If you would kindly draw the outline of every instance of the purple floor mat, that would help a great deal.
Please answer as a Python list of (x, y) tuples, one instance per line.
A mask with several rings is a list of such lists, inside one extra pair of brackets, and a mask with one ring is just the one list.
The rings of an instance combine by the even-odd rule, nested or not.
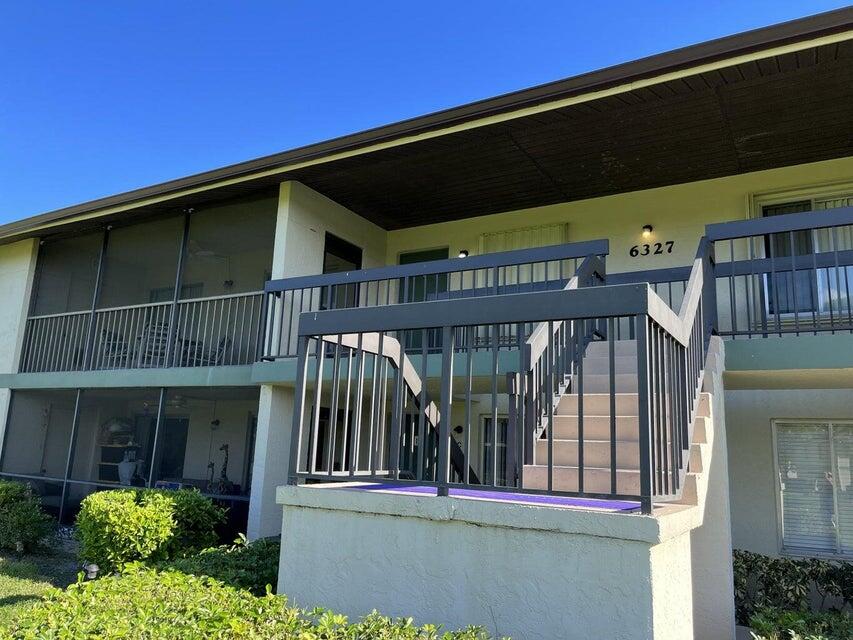
[[(639, 510), (640, 502), (621, 500), (611, 500), (540, 494), (514, 493), (499, 491), (457, 488), (449, 488), (449, 496), (455, 497), (495, 501), (533, 504), (549, 506), (587, 508), (617, 512)], [(378, 483), (346, 488), (352, 490), (390, 492), (419, 495), (437, 495), (437, 488), (431, 486), (409, 485), (400, 485), (388, 483)]]

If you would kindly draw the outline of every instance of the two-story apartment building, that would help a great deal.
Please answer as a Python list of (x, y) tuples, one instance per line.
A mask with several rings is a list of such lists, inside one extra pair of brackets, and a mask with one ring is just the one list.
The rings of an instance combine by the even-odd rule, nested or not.
[[(385, 480), (416, 494), (490, 490), (472, 497), (506, 507), (509, 499), (602, 516), (607, 535), (569, 522), (552, 526), (592, 540), (626, 537), (621, 522), (680, 522), (693, 547), (657, 540), (637, 584), (656, 584), (668, 559), (688, 576), (678, 589), (692, 593), (688, 625), (702, 638), (730, 625), (730, 547), (775, 554), (853, 557), (853, 39), (853, 10), (848, 8), (717, 40), (419, 118), (25, 219), (0, 227), (0, 382), (4, 423), (0, 475), (29, 481), (61, 518), (68, 520), (88, 493), (121, 485), (195, 487), (230, 505), (235, 524), (254, 538), (278, 534), (283, 523), (275, 489), (290, 482)], [(351, 492), (322, 504), (293, 487), (280, 493), (292, 539), (320, 541), (300, 548), (303, 575), (338, 553), (367, 554), (337, 537), (372, 531), (339, 515), (377, 497)], [(687, 637), (670, 620), (686, 612), (658, 593), (636, 617), (585, 622), (603, 633), (615, 620), (656, 637)], [(355, 612), (363, 605), (326, 586), (289, 583), (304, 599), (319, 593)], [(586, 575), (577, 558), (566, 561), (587, 581), (603, 583), (629, 569), (619, 565)], [(388, 603), (403, 597), (393, 571), (381, 566)], [(312, 510), (342, 517), (328, 522), (301, 515)], [(574, 551), (585, 558), (602, 549), (580, 546)], [(683, 523), (689, 511), (701, 513), (692, 526)], [(353, 583), (349, 593), (371, 591)]]

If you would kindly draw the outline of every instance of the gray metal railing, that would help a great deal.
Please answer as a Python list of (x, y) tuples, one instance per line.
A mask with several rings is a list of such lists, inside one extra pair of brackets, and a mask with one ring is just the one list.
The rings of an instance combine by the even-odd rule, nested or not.
[(721, 335), (733, 338), (828, 332), (853, 332), (853, 206), (834, 209), (774, 216), (710, 225), (706, 229), (707, 236), (714, 245), (718, 258), (716, 268), (719, 301), (719, 330)]
[(20, 364), (20, 372), (39, 372), (208, 366), (251, 364), (257, 360), (259, 337), (262, 331), (263, 292), (246, 293), (186, 300), (117, 307), (70, 313), (31, 317), (27, 320)]
[[(318, 480), (371, 480), (434, 486), (443, 494), (453, 486), (486, 488), (499, 491), (633, 499), (648, 513), (654, 500), (670, 499), (680, 494), (708, 342), (713, 329), (714, 291), (709, 246), (704, 241), (691, 273), (678, 315), (646, 283), (571, 289), (430, 301), (425, 303), (304, 313), (299, 316), (297, 374), (291, 458), (291, 482)], [(610, 457), (606, 487), (600, 481), (600, 470), (584, 465), (583, 371), (574, 364), (582, 360), (586, 340), (607, 341), (612, 361), (618, 321), (631, 324), (639, 370), (634, 391), (639, 415), (637, 429), (639, 482), (617, 482), (617, 455)], [(555, 404), (566, 391), (576, 395), (579, 408), (576, 480), (571, 485), (555, 481), (552, 425)], [(526, 482), (525, 463), (544, 430), (547, 440), (546, 483)], [(425, 336), (432, 330), (442, 335), (441, 353), (429, 353)], [(504, 443), (498, 439), (498, 406), (509, 407)], [(478, 412), (491, 419), (492, 436), (475, 433)], [(410, 335), (421, 335), (421, 353), (408, 353), (403, 346)], [(617, 394), (611, 369), (609, 392), (612, 421), (616, 419)], [(469, 338), (460, 349), (457, 336), (487, 335), (485, 349)], [(511, 327), (517, 343), (502, 344), (499, 326)], [(611, 431), (610, 451), (617, 447), (615, 426)], [(425, 380), (439, 380), (431, 395)], [(563, 373), (566, 384), (562, 386), (554, 368)], [(326, 344), (335, 345), (330, 360)], [(471, 471), (480, 470), (476, 483)], [(484, 455), (489, 442), (492, 456)], [(532, 423), (533, 430), (519, 428)]]
[[(536, 291), (557, 290), (563, 288), (576, 271), (581, 260), (590, 255), (605, 256), (609, 250), (607, 240), (597, 240), (462, 258), (361, 270), (350, 272), (289, 278), (267, 282), (265, 289), (265, 337), (262, 358), (268, 360), (295, 356), (297, 352), (297, 325), (300, 314), (309, 311), (386, 306), (398, 304)], [(432, 349), (441, 349), (439, 333), (431, 332), (424, 338)], [(420, 349), (420, 338), (407, 338), (406, 349)], [(506, 333), (500, 336), (505, 343), (514, 343), (516, 336)], [(472, 338), (482, 342), (486, 337), (479, 335)]]
[(79, 371), (85, 367), (85, 349), (91, 318), (91, 312), (87, 310), (79, 312), (34, 316), (27, 319), (20, 361), (20, 371), (25, 372), (66, 371)]

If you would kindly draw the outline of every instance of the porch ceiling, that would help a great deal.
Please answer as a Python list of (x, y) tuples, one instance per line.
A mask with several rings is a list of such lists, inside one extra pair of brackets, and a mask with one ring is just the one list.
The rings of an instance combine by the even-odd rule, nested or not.
[(688, 77), (592, 101), (398, 147), (307, 168), (288, 174), (386, 229), (394, 229), (755, 171), (853, 155), (853, 39)]
[(853, 155), (853, 39), (686, 77), (582, 103), (350, 157), (174, 199), (146, 208), (151, 213), (183, 206), (200, 206), (206, 201), (235, 197), (291, 179), (300, 181), (386, 229), (396, 229), (756, 171)]

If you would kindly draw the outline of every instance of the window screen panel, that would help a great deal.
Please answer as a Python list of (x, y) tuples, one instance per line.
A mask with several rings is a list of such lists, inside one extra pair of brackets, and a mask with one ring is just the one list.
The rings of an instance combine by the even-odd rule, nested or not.
[(833, 424), (833, 446), (834, 480), (838, 513), (839, 545), (841, 553), (845, 555), (853, 555), (853, 425), (847, 424)]
[(184, 222), (182, 215), (169, 218), (152, 221), (112, 230), (109, 236), (98, 309), (130, 305), (149, 304), (160, 296), (158, 292), (164, 289), (172, 291), (175, 283)]
[(47, 242), (39, 249), (32, 315), (45, 315), (81, 311), (91, 309), (103, 236), (97, 233)]
[(782, 541), (784, 549), (795, 552), (821, 554), (834, 554), (837, 550), (837, 537), (834, 516), (834, 500), (830, 459), (830, 426), (826, 424), (779, 424), (777, 428), (777, 460), (779, 475), (782, 524)]
[(244, 293), (263, 290), (266, 280), (270, 279), (271, 274), (277, 208), (277, 198), (262, 198), (258, 199), (246, 199), (207, 207), (193, 213), (190, 222), (180, 297), (186, 299)]

